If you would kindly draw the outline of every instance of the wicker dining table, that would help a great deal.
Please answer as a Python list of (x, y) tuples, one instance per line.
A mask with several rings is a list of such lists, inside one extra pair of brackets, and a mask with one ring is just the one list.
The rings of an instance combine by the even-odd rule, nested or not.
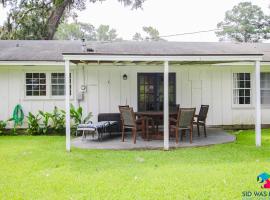
[[(163, 139), (163, 131), (159, 131), (159, 126), (163, 124), (163, 118), (164, 112), (162, 111), (142, 111), (140, 112), (135, 112), (135, 115), (138, 117), (144, 117), (145, 119), (145, 126), (147, 127), (146, 130), (146, 135), (143, 135), (143, 138), (149, 140), (151, 136), (151, 139), (156, 139), (158, 140)], [(148, 129), (149, 125), (149, 121), (152, 119), (153, 120), (155, 129), (153, 135), (149, 135), (149, 131)], [(172, 117), (177, 117), (177, 112), (175, 111), (171, 111), (173, 112), (169, 112), (169, 116)]]

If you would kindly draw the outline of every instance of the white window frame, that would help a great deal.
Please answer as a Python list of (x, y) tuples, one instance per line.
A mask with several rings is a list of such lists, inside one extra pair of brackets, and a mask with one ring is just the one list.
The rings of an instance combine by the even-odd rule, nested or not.
[[(51, 78), (52, 73), (63, 73), (65, 76), (65, 72), (61, 71), (63, 72), (59, 71), (52, 71), (54, 72), (50, 72), (49, 77), (50, 75), (49, 88), (50, 92), (49, 94), (51, 98), (60, 99), (65, 99), (65, 95), (52, 95), (52, 85), (53, 85), (51, 80), (52, 76)], [(70, 97), (73, 98), (73, 84), (74, 86), (73, 79), (73, 74), (74, 73), (70, 72), (71, 84), (71, 90), (70, 88), (71, 92)], [(65, 86), (65, 83), (64, 84)]]
[[(270, 87), (268, 88), (262, 88), (262, 84), (260, 84), (261, 88), (260, 87), (260, 92), (262, 92), (262, 89), (263, 90), (270, 91)], [(270, 103), (267, 104), (263, 104), (261, 101), (261, 106), (264, 107), (269, 108), (270, 107)], [(261, 74), (265, 73), (270, 74), (270, 71), (261, 71)], [(262, 93), (261, 94), (261, 99), (262, 97)], [(262, 78), (261, 79), (262, 81)]]
[[(48, 71), (40, 70), (25, 70), (23, 74), (23, 90), (24, 94), (23, 96), (24, 100), (63, 100), (65, 99), (65, 95), (61, 96), (53, 96), (51, 93), (51, 74), (54, 73), (65, 73), (64, 71), (58, 70), (52, 70)], [(27, 96), (26, 93), (26, 74), (29, 73), (45, 73), (46, 75), (46, 96)], [(71, 77), (71, 93), (70, 97), (72, 101), (74, 98), (74, 70), (72, 70), (70, 71)]]
[[(36, 98), (37, 97), (46, 97), (47, 95), (47, 80), (48, 82), (47, 78), (47, 74), (43, 72), (27, 72), (26, 74), (25, 72), (24, 81), (24, 86), (25, 88), (24, 93), (26, 97), (30, 97), (32, 98), (32, 97)], [(27, 93), (27, 86), (30, 86), (28, 85), (35, 86), (33, 85), (41, 86), (45, 86), (46, 88), (45, 90), (46, 94), (46, 95), (40, 95), (34, 96), (36, 95), (30, 95), (28, 96)], [(27, 84), (27, 74), (45, 74), (45, 84), (39, 84), (41, 83), (33, 84), (35, 83)], [(30, 78), (33, 79), (34, 79), (34, 77)], [(40, 88), (38, 91), (40, 92)], [(32, 92), (34, 91), (32, 90), (31, 90)], [(38, 79), (40, 79), (39, 77)]]
[[(232, 70), (231, 77), (231, 82), (232, 86), (231, 87), (231, 95), (232, 95), (231, 99), (232, 103), (232, 108), (250, 108), (254, 107), (253, 102), (254, 104), (253, 86), (255, 85), (254, 82), (254, 73), (253, 73), (249, 70), (238, 70), (236, 71)], [(250, 75), (250, 88), (247, 89), (250, 89), (250, 104), (235, 104), (234, 101), (234, 89), (237, 89), (235, 88), (234, 87), (234, 74), (236, 74), (237, 73), (249, 73)], [(244, 89), (246, 88), (242, 88), (240, 89)]]

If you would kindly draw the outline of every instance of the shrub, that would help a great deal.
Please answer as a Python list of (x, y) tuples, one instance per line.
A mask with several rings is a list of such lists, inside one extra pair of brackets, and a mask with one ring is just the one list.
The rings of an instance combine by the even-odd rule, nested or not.
[(28, 126), (27, 133), (31, 134), (32, 135), (40, 135), (42, 132), (40, 127), (39, 122), (41, 118), (40, 118), (39, 114), (35, 115), (30, 112), (29, 113), (28, 117), (27, 115), (27, 120)]
[(75, 123), (73, 127), (75, 127), (79, 124), (83, 123), (87, 123), (90, 119), (92, 117), (92, 113), (90, 112), (83, 120), (83, 110), (81, 106), (77, 109), (74, 107), (75, 106), (71, 104), (70, 113), (71, 120), (72, 118), (74, 122)]
[(0, 134), (2, 134), (6, 128), (7, 124), (7, 122), (2, 120), (0, 122)]
[(64, 131), (65, 127), (65, 112), (66, 111), (58, 109), (55, 105), (55, 107), (52, 114), (51, 113), (50, 117), (52, 121), (52, 127), (55, 131), (60, 132)]
[(39, 113), (42, 117), (43, 121), (42, 119), (42, 125), (40, 126), (41, 132), (42, 130), (43, 134), (47, 134), (49, 133), (51, 129), (50, 120), (52, 116), (52, 114), (47, 112), (39, 111)]

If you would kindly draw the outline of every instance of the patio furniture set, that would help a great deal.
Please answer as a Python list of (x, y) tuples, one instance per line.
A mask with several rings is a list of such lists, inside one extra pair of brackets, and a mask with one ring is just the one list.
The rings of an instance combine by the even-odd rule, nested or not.
[[(90, 133), (93, 138), (97, 134), (98, 141), (102, 141), (104, 134), (108, 133), (110, 137), (112, 132), (121, 132), (122, 142), (124, 142), (125, 138), (126, 131), (131, 131), (132, 139), (135, 145), (138, 132), (140, 132), (143, 139), (148, 141), (154, 139), (163, 139), (163, 132), (160, 131), (160, 126), (164, 125), (163, 118), (163, 111), (154, 111), (134, 112), (133, 108), (127, 105), (124, 106), (119, 106), (120, 113), (102, 113), (98, 115), (98, 122), (94, 123), (90, 122), (86, 124), (80, 124), (77, 129), (76, 136), (78, 132), (82, 131), (82, 139), (84, 140), (86, 137), (86, 133)], [(179, 135), (182, 142), (184, 137), (189, 131), (189, 136), (190, 143), (192, 143), (193, 129), (193, 125), (197, 126), (198, 136), (200, 136), (200, 126), (202, 126), (204, 130), (204, 136), (207, 137), (206, 128), (206, 122), (207, 114), (209, 109), (209, 105), (201, 105), (199, 113), (195, 114), (196, 108), (182, 108), (178, 105), (174, 106), (170, 107), (169, 117), (169, 122), (170, 138), (175, 138), (176, 143), (180, 142), (179, 141)]]

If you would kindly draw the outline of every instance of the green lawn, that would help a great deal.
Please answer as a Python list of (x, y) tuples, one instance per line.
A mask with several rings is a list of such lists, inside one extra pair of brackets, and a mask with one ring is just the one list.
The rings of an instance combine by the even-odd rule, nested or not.
[(262, 148), (256, 148), (254, 144), (255, 138), (253, 131), (237, 132), (237, 142), (233, 143), (208, 147), (180, 149), (167, 152), (154, 150), (144, 151), (120, 151), (98, 150), (81, 150), (73, 148), (71, 153), (65, 153), (65, 138), (60, 136), (6, 136), (0, 137), (0, 199), (99, 199), (103, 200), (108, 199), (136, 199), (140, 200), (145, 199), (161, 200), (168, 199), (241, 199), (242, 191), (261, 191), (260, 186), (256, 181), (257, 175), (263, 172), (270, 172), (270, 130), (264, 130)]

